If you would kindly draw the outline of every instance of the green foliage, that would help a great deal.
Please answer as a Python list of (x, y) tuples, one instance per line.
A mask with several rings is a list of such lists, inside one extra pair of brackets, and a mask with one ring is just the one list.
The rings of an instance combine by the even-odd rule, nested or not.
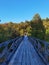
[(35, 16), (34, 16), (32, 21), (31, 22), (32, 32), (34, 32), (30, 34), (32, 34), (32, 36), (42, 39), (46, 38), (45, 37), (45, 31), (46, 31), (43, 25), (43, 23), (39, 14), (35, 14)]
[(49, 18), (43, 19), (42, 20), (40, 16), (37, 12), (37, 14), (35, 14), (32, 20), (28, 21), (27, 20), (24, 22), (22, 22), (18, 24), (19, 23), (15, 23), (9, 22), (11, 23), (0, 24), (0, 43), (7, 40), (18, 37), (18, 36), (22, 36), (27, 33), (27, 35), (35, 37), (49, 41), (49, 21), (48, 23), (49, 19)]
[(15, 24), (10, 22), (11, 23), (4, 24), (0, 24), (0, 43), (10, 39), (15, 38), (19, 36), (20, 36), (19, 31), (16, 29)]

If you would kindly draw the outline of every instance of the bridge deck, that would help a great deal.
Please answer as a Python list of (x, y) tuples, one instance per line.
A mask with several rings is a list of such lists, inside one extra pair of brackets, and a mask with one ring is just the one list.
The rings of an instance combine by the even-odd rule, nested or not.
[(34, 48), (27, 38), (23, 38), (25, 39), (23, 40), (15, 53), (12, 58), (8, 65), (45, 65), (41, 58), (39, 57)]

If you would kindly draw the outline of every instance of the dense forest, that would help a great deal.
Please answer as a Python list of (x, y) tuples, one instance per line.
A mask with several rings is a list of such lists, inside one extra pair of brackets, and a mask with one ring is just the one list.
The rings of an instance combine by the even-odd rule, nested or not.
[(37, 37), (38, 38), (44, 40), (49, 41), (49, 18), (47, 16), (45, 19), (41, 19), (40, 15), (38, 13), (34, 15), (32, 19), (33, 20), (27, 21), (27, 20), (24, 22), (18, 23), (14, 23), (10, 22), (8, 23), (0, 24), (0, 43), (5, 41), (11, 39), (15, 38), (19, 36), (23, 36), (25, 33), (29, 36)]

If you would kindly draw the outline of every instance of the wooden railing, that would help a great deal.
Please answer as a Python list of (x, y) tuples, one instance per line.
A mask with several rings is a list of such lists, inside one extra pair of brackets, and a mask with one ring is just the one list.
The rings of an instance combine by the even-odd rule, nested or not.
[(34, 47), (37, 52), (42, 59), (45, 63), (47, 65), (49, 65), (49, 42), (44, 41), (36, 38), (28, 37), (29, 41), (30, 40)]
[(1, 64), (5, 65), (4, 64), (7, 65), (11, 58), (14, 53), (18, 47), (23, 38), (24, 37), (20, 37), (10, 40), (7, 41), (0, 44), (0, 65), (3, 65)]

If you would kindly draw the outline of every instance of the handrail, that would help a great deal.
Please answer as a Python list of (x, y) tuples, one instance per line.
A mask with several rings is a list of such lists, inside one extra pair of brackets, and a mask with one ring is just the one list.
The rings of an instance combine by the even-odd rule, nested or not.
[(6, 46), (11, 42), (15, 41), (18, 37), (10, 40), (8, 40), (4, 42), (0, 43), (0, 49), (2, 46)]
[[(8, 63), (10, 61), (10, 59), (14, 53), (15, 51), (18, 47), (23, 38), (23, 37), (20, 37), (18, 39), (15, 40), (14, 41), (12, 40), (13, 42), (12, 42), (12, 45), (10, 46), (10, 48), (8, 48), (8, 43), (4, 50), (2, 51), (2, 53), (0, 53), (0, 59), (4, 58), (4, 61), (1, 61), (2, 64), (4, 65), (4, 63)], [(14, 41), (16, 41), (14, 42)]]
[(38, 53), (42, 59), (43, 59), (46, 64), (47, 65), (49, 64), (49, 42), (44, 41), (33, 37), (28, 37), (31, 42), (32, 40), (32, 43), (35, 49)]

